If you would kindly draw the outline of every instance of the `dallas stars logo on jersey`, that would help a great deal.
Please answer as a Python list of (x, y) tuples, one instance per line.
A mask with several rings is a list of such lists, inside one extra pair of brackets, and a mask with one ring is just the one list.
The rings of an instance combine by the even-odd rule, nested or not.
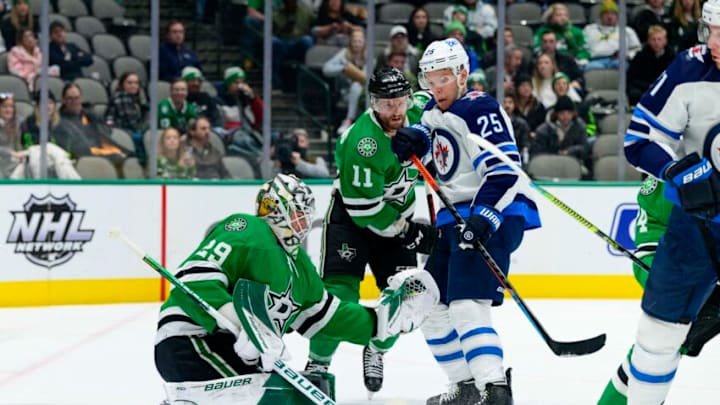
[(278, 328), (278, 331), (284, 331), (284, 328), (290, 318), (300, 310), (301, 306), (292, 300), (292, 279), (290, 279), (288, 283), (287, 288), (283, 293), (277, 293), (269, 290), (268, 295), (268, 313), (271, 318)]
[(360, 140), (357, 145), (357, 149), (359, 154), (364, 157), (369, 157), (373, 156), (377, 151), (377, 147), (378, 149), (377, 143), (374, 139), (369, 137), (365, 137)]

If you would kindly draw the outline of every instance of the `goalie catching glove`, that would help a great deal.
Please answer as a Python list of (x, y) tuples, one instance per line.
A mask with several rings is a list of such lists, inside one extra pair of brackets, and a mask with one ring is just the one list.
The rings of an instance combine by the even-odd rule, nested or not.
[(412, 269), (399, 272), (389, 278), (388, 287), (383, 290), (375, 309), (377, 317), (377, 330), (375, 338), (381, 340), (404, 333), (408, 333), (420, 327), (435, 306), (439, 301), (440, 294), (437, 285), (428, 271), (417, 269)]

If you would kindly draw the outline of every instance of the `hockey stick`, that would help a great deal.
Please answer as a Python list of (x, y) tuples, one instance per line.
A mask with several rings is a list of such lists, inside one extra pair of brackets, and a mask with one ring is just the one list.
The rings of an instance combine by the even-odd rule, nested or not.
[[(147, 254), (136, 244), (128, 238), (117, 229), (111, 229), (110, 238), (120, 239), (138, 255), (149, 266), (195, 302), (211, 316), (215, 319), (219, 326), (228, 330), (236, 336), (240, 336), (241, 330), (226, 317), (178, 279), (163, 266)], [(334, 401), (299, 373), (293, 370), (279, 357), (279, 353), (273, 353), (278, 355), (273, 365), (273, 370), (312, 402), (318, 405), (335, 405)], [(261, 353), (266, 353), (270, 349), (278, 347), (277, 342), (263, 344), (263, 337), (267, 338), (267, 334), (260, 332), (253, 328), (263, 321), (255, 319), (248, 311), (242, 310), (238, 315), (251, 341)], [(275, 336), (278, 340), (282, 341), (279, 336)]]
[(494, 145), (480, 136), (470, 133), (467, 137), (482, 148), (492, 153), (493, 155), (509, 165), (511, 169), (544, 197), (551, 201), (555, 205), (559, 208), (602, 239), (613, 248), (619, 251), (625, 256), (646, 271), (650, 270), (649, 266), (636, 256), (593, 224), (588, 220), (545, 189), (535, 183), (517, 164)]
[[(509, 280), (484, 246), (476, 242), (475, 247), (481, 254), (491, 271), (498, 280), (504, 289), (508, 291), (521, 310), (530, 321), (532, 325), (539, 334), (554, 353), (559, 356), (578, 356), (593, 353), (599, 350), (604, 346), (606, 339), (606, 335), (602, 334), (592, 338), (584, 340), (571, 342), (562, 342), (552, 339), (541, 324), (528, 307), (512, 285)], [(453, 216), (458, 225), (463, 225), (466, 223), (454, 205), (440, 188), (437, 183), (417, 157), (413, 155), (411, 160), (422, 174), (427, 182)]]

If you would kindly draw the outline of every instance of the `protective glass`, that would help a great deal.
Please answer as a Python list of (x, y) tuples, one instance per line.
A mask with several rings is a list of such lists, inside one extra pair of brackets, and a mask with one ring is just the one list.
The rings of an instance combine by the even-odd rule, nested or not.
[(440, 76), (436, 76), (431, 79), (428, 78), (425, 73), (421, 73), (419, 79), (419, 83), (423, 88), (428, 89), (445, 86), (452, 82), (456, 82), (456, 77), (452, 74), (448, 74)]

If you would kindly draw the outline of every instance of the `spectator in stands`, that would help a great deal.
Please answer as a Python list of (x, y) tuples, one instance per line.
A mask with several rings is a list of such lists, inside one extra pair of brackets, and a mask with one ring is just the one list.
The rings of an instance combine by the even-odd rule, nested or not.
[(35, 78), (39, 73), (42, 62), (42, 55), (37, 43), (34, 33), (29, 29), (22, 29), (18, 31), (18, 36), (16, 44), (10, 51), (8, 55), (8, 67), (9, 71), (25, 80), (30, 91), (34, 91)]
[[(464, 6), (467, 11), (467, 18), (464, 22), (469, 31), (472, 31), (480, 35), (483, 39), (488, 40), (493, 38), (497, 29), (498, 23), (494, 8), (490, 4), (486, 4), (481, 1), (475, 0), (458, 0), (458, 5)], [(446, 21), (446, 25), (452, 18), (452, 7), (445, 8), (444, 14)]]
[(668, 46), (667, 31), (661, 25), (651, 26), (648, 30), (648, 40), (641, 50), (630, 63), (627, 74), (627, 83), (629, 103), (632, 105), (636, 104), (644, 93), (672, 62), (675, 56), (674, 51)]
[(530, 158), (543, 154), (564, 155), (576, 158), (584, 167), (584, 173), (588, 172), (590, 154), (587, 135), (582, 121), (578, 120), (574, 103), (566, 95), (557, 99), (549, 120), (537, 128), (530, 150)]
[[(583, 31), (587, 42), (590, 54), (590, 60), (584, 67), (585, 71), (596, 69), (617, 69), (619, 64), (618, 56), (619, 50), (619, 45), (620, 27), (618, 27), (618, 7), (614, 0), (604, 0), (600, 7), (600, 21), (586, 26)], [(625, 27), (625, 31), (627, 47), (627, 56), (628, 60), (632, 59), (637, 52), (641, 49), (641, 44), (634, 30), (629, 27)]]
[(670, 32), (672, 20), (671, 16), (667, 11), (664, 5), (664, 0), (645, 0), (645, 4), (633, 11), (634, 17), (630, 24), (635, 30), (641, 42), (644, 44), (648, 41), (649, 37), (648, 31), (651, 26), (656, 25), (662, 26), (667, 32)]
[(296, 128), (290, 134), (280, 137), (276, 142), (274, 146), (275, 155), (275, 170), (287, 174), (294, 174), (302, 178), (329, 178), (330, 174), (325, 160), (321, 157), (317, 157), (315, 163), (311, 163), (308, 159), (307, 152), (310, 145), (309, 138), (306, 130), (302, 128)]
[(416, 47), (411, 46), (408, 40), (408, 31), (403, 25), (396, 25), (391, 28), (389, 35), (389, 40), (390, 42), (376, 57), (374, 69), (377, 70), (387, 67), (387, 61), (390, 54), (398, 52), (406, 54), (405, 68), (402, 70), (408, 70), (413, 72), (417, 72), (420, 54)]
[(406, 26), (408, 34), (408, 40), (411, 45), (416, 48), (420, 55), (430, 43), (437, 39), (432, 33), (430, 27), (429, 15), (423, 7), (416, 7), (410, 15)]
[(597, 126), (595, 116), (591, 110), (588, 102), (584, 102), (577, 92), (569, 83), (570, 81), (568, 76), (561, 72), (559, 72), (554, 75), (552, 82), (552, 89), (557, 98), (564, 96), (568, 97), (575, 103), (576, 111), (578, 115), (578, 118), (582, 119), (585, 124), (586, 133), (588, 137), (594, 137), (597, 130)]
[(225, 129), (229, 131), (235, 130), (241, 127), (251, 128), (258, 131), (262, 129), (263, 111), (263, 101), (246, 81), (246, 75), (244, 70), (237, 66), (227, 68), (224, 73), (224, 90), (220, 96), (222, 101), (221, 109), (223, 113)]
[(172, 81), (170, 88), (170, 97), (161, 101), (158, 107), (158, 119), (159, 127), (163, 129), (173, 126), (183, 133), (187, 131), (188, 120), (198, 117), (194, 104), (188, 102), (187, 97), (188, 93), (187, 84), (182, 78), (178, 78)]
[(366, 53), (365, 36), (363, 29), (358, 29), (351, 32), (349, 45), (339, 51), (323, 65), (322, 71), (324, 76), (331, 78), (338, 78), (340, 90), (346, 99), (348, 106), (346, 116), (337, 130), (337, 134), (342, 134), (347, 130), (358, 115), (359, 103), (360, 97), (364, 89), (366, 80), (366, 75), (364, 69), (366, 63), (365, 58)]
[[(505, 47), (504, 68), (504, 90), (506, 93), (515, 89), (514, 81), (520, 73), (521, 74), (527, 73), (528, 69), (525, 65), (523, 50), (519, 47), (515, 45), (509, 45)], [(488, 82), (488, 89), (492, 92), (496, 85), (495, 83), (496, 77), (494, 65), (487, 66), (488, 74), (487, 78)]]
[(464, 24), (457, 20), (454, 20), (445, 27), (445, 34), (447, 38), (454, 38), (463, 44), (465, 50), (469, 58), (469, 71), (473, 71), (480, 68), (479, 57), (475, 49), (466, 42), (466, 35), (468, 32)]
[(282, 0), (282, 6), (273, 13), (273, 36), (272, 41), (273, 63), (273, 88), (280, 91), (289, 83), (281, 76), (281, 68), (285, 65), (292, 62), (304, 63), (305, 55), (308, 49), (313, 46), (315, 40), (311, 32), (314, 16), (311, 9), (300, 0)]
[(166, 27), (165, 42), (159, 46), (159, 80), (171, 81), (181, 76), (182, 69), (188, 66), (193, 66), (201, 70), (202, 69), (200, 61), (196, 53), (191, 49), (185, 46), (185, 28), (183, 23), (176, 20), (171, 20)]
[(400, 70), (403, 74), (406, 79), (410, 83), (413, 90), (418, 90), (418, 80), (414, 72), (411, 71), (406, 68), (407, 54), (403, 52), (394, 52), (389, 55), (385, 65)]
[(482, 69), (476, 69), (469, 74), (467, 84), (470, 90), (475, 91), (487, 92), (487, 81), (485, 73)]
[(533, 70), (533, 82), (534, 94), (546, 109), (552, 107), (556, 101), (556, 97), (552, 89), (552, 81), (554, 76), (558, 71), (554, 61), (550, 55), (543, 53), (541, 53), (536, 60), (536, 64)]
[(536, 98), (534, 94), (531, 76), (521, 73), (515, 79), (515, 103), (518, 113), (522, 115), (528, 123), (531, 131), (535, 131), (536, 128), (545, 121), (545, 116), (546, 112), (542, 103)]
[(70, 83), (63, 88), (62, 95), (62, 106), (60, 110), (60, 120), (53, 133), (58, 145), (70, 153), (75, 158), (80, 158), (86, 156), (96, 156), (108, 158), (116, 167), (119, 173), (123, 161), (133, 154), (111, 140), (110, 135), (111, 130), (101, 121), (97, 119), (94, 115), (83, 110), (83, 103), (81, 90), (76, 84)]
[(195, 177), (199, 179), (226, 179), (231, 177), (228, 171), (222, 161), (222, 153), (215, 148), (210, 141), (211, 132), (210, 127), (210, 121), (206, 118), (201, 116), (196, 119), (192, 119), (188, 124), (188, 139), (196, 169), (196, 173)]
[[(541, 51), (537, 54), (542, 53), (550, 55), (554, 60), (558, 70), (567, 74), (571, 80), (571, 85), (581, 92), (583, 91), (584, 85), (583, 71), (572, 56), (557, 51), (557, 34), (552, 31), (547, 31), (541, 35)], [(535, 65), (537, 61), (533, 61), (533, 65)]]
[(34, 32), (37, 25), (32, 13), (30, 3), (26, 0), (16, 0), (10, 12), (9, 18), (4, 19), (0, 25), (0, 30), (2, 33), (2, 38), (8, 48), (16, 43), (17, 35), (18, 31), (24, 29), (28, 29)]
[[(497, 41), (494, 39), (492, 39), (489, 47), (482, 57), (480, 62), (482, 69), (487, 69), (491, 67), (495, 67), (497, 63)], [(511, 27), (506, 26), (504, 30), (503, 41), (504, 39), (505, 50), (507, 53), (508, 48), (513, 47), (524, 48), (515, 44), (513, 35)], [(509, 81), (512, 83), (512, 80)], [(521, 54), (522, 56), (522, 49)]]
[(140, 91), (140, 80), (138, 74), (131, 72), (125, 72), (120, 77), (116, 88), (106, 112), (105, 119), (107, 125), (125, 130), (131, 135), (134, 143), (137, 156), (140, 162), (144, 164), (146, 157), (146, 153), (143, 141), (143, 132), (148, 128), (147, 119), (148, 106), (145, 101), (141, 96)]
[(530, 128), (527, 122), (521, 113), (518, 112), (515, 103), (515, 96), (514, 89), (505, 93), (503, 103), (503, 108), (510, 118), (517, 145), (517, 149), (520, 151), (523, 164), (527, 164), (529, 160), (529, 149), (531, 140), (530, 135)]
[(669, 34), (669, 41), (674, 50), (678, 51), (692, 47), (697, 43), (697, 38), (698, 22), (701, 16), (700, 0), (675, 0), (672, 7), (671, 22)]
[(317, 17), (312, 28), (312, 34), (316, 39), (318, 44), (324, 44), (340, 46), (346, 46), (349, 41), (349, 35), (355, 29), (361, 28), (364, 23), (346, 10), (344, 0), (323, 0), (318, 11)]
[(26, 158), (27, 154), (22, 148), (19, 124), (16, 119), (16, 111), (14, 98), (12, 93), (0, 93), (0, 178), (9, 178), (16, 166)]
[[(22, 142), (24, 147), (27, 148), (32, 145), (40, 144), (40, 108), (41, 102), (39, 92), (36, 92), (34, 101), (35, 101), (34, 113), (27, 117), (22, 124), (20, 128), (22, 135)], [(48, 92), (48, 101), (47, 105), (48, 115), (48, 137), (50, 142), (57, 143), (53, 137), (54, 129), (58, 125), (60, 118), (55, 99), (52, 92)]]
[(559, 53), (566, 54), (574, 58), (578, 64), (583, 65), (588, 61), (590, 55), (586, 46), (586, 41), (582, 30), (571, 23), (567, 6), (562, 3), (554, 3), (547, 9), (542, 18), (544, 24), (539, 27), (535, 32), (533, 42), (533, 47), (536, 53), (542, 49), (543, 34), (547, 32), (554, 32), (556, 36), (556, 48)]
[(187, 66), (182, 71), (181, 78), (186, 81), (188, 90), (187, 95), (187, 101), (194, 105), (195, 112), (199, 116), (205, 116), (210, 121), (213, 131), (224, 136), (225, 132), (223, 124), (222, 116), (217, 103), (213, 97), (206, 92), (201, 90), (201, 86), (204, 76), (200, 70), (191, 66)]
[(196, 169), (192, 151), (182, 140), (180, 132), (176, 128), (168, 127), (163, 130), (161, 134), (158, 147), (157, 164), (157, 177), (163, 179), (190, 179), (194, 178)]
[(66, 33), (64, 25), (58, 21), (54, 21), (50, 24), (49, 65), (57, 65), (60, 69), (59, 76), (68, 83), (83, 75), (81, 68), (93, 64), (92, 55), (81, 50), (74, 44), (66, 42)]

